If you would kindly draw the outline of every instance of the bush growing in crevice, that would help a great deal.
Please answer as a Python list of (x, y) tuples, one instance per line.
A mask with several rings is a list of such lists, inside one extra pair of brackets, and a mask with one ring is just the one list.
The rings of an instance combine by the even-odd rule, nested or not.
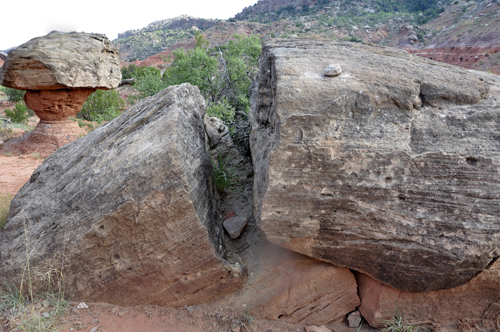
[(233, 35), (234, 39), (223, 45), (218, 45), (212, 48), (207, 48), (207, 44), (202, 35), (197, 34), (197, 47), (193, 50), (185, 50), (181, 48), (174, 50), (170, 65), (161, 76), (159, 71), (152, 70), (142, 75), (138, 74), (136, 69), (134, 88), (140, 92), (140, 98), (153, 95), (171, 85), (187, 83), (197, 86), (207, 102), (207, 109), (208, 115), (220, 118), (228, 128), (235, 143), (243, 154), (249, 156), (249, 145), (248, 141), (250, 129), (248, 122), (248, 116), (250, 105), (250, 87), (258, 73), (258, 62), (262, 47), (260, 40), (257, 36), (249, 36)]

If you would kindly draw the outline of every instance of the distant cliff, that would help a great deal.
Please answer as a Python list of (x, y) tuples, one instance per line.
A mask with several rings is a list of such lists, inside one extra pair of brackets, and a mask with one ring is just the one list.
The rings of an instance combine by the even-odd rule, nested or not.
[[(288, 7), (292, 8), (296, 10), (308, 9), (315, 6), (320, 0), (260, 0), (252, 6), (246, 8), (240, 13), (235, 16), (236, 19), (243, 20), (248, 19), (250, 15), (262, 14), (272, 12), (278, 10), (282, 8)], [(325, 2), (329, 2), (328, 0)]]

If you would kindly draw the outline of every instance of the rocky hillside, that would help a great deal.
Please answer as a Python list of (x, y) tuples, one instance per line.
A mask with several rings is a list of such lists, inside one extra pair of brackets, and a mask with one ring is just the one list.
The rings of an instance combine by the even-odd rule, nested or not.
[(499, 75), (500, 47), (500, 2), (496, 0), (471, 1), (433, 0), (406, 1), (370, 0), (353, 1), (339, 0), (259, 0), (255, 5), (248, 7), (228, 21), (215, 21), (183, 17), (156, 22), (143, 29), (124, 32), (115, 42), (119, 45), (121, 56), (125, 61), (136, 60), (138, 64), (157, 65), (162, 61), (161, 55), (168, 56), (176, 43), (182, 41), (181, 47), (194, 46), (194, 39), (197, 29), (203, 30), (203, 34), (212, 46), (222, 43), (236, 33), (245, 34), (257, 34), (261, 36), (288, 38), (316, 35), (330, 39), (355, 41), (385, 45), (404, 49), (417, 55), (467, 68), (493, 72)]
[(433, 37), (427, 42), (409, 50), (418, 55), (439, 61), (461, 66), (470, 69), (489, 70), (500, 76), (500, 2), (483, 1), (478, 3), (472, 2), (460, 2), (451, 6), (438, 18), (423, 26), (429, 31), (432, 31)]
[(214, 25), (217, 21), (205, 19), (195, 18), (188, 16), (179, 16), (179, 17), (153, 22), (144, 28), (133, 30), (129, 30), (118, 35), (118, 38), (113, 41), (119, 48), (122, 59), (126, 61), (143, 60), (150, 56), (154, 55), (166, 50), (171, 46), (180, 42), (186, 41), (195, 36), (196, 32), (200, 30), (205, 30)]
[(500, 4), (499, 0), (471, 1), (406, 1), (394, 2), (382, 0), (367, 0), (357, 1), (335, 0), (260, 0), (254, 5), (246, 8), (240, 13), (234, 19), (276, 24), (280, 26), (278, 37), (288, 37), (296, 35), (318, 34), (337, 39), (368, 42), (401, 48), (428, 58), (469, 68), (491, 71), (500, 75), (499, 62), (500, 40)]

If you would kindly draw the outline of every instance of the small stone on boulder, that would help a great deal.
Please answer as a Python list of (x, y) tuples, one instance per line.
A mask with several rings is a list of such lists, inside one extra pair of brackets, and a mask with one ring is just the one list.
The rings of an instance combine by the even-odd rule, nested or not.
[(340, 75), (342, 72), (342, 70), (340, 64), (330, 64), (324, 71), (324, 75), (327, 76), (331, 77)]

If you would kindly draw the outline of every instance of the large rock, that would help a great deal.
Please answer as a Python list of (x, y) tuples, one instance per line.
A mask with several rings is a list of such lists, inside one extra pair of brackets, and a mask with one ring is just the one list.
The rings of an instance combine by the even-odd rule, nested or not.
[[(405, 291), (429, 291), (455, 287), (468, 281), (500, 256), (500, 208), (498, 201), (500, 194), (500, 142), (497, 131), (500, 122), (499, 79), (480, 77), (463, 69), (417, 57), (402, 51), (358, 44), (300, 40), (273, 40), (264, 47), (260, 62), (259, 82), (252, 105), (252, 130), (251, 145), (255, 172), (254, 203), (257, 222), (271, 242), (306, 255), (363, 272), (384, 283)], [(344, 73), (336, 77), (322, 76), (325, 69), (330, 63), (338, 63)]]
[(500, 262), (498, 261), (467, 283), (453, 289), (416, 293), (400, 291), (377, 281), (364, 274), (357, 274), (358, 291), (361, 301), (359, 309), (366, 320), (370, 325), (380, 327), (392, 319), (397, 312), (408, 322), (430, 322), (441, 325), (453, 326), (459, 320), (469, 320), (479, 323), (493, 322), (498, 316), (500, 312)]
[(105, 35), (73, 32), (65, 33), (54, 31), (45, 36), (35, 38), (13, 50), (9, 51), (8, 56), (0, 72), (0, 85), (23, 90), (52, 90), (74, 88), (111, 89), (117, 87), (121, 80), (120, 61), (118, 49), (109, 41)]
[(29, 260), (35, 288), (43, 290), (44, 282), (37, 277), (51, 266), (63, 271), (66, 294), (75, 300), (98, 301), (127, 305), (138, 304), (181, 305), (201, 303), (223, 292), (241, 285), (245, 274), (240, 263), (231, 263), (227, 260), (221, 220), (211, 174), (211, 165), (206, 146), (206, 136), (203, 124), (206, 104), (198, 89), (188, 84), (166, 88), (156, 95), (136, 104), (119, 118), (55, 152), (38, 168), (12, 201), (7, 224), (0, 240), (0, 275), (7, 280), (15, 280), (21, 277), (26, 258), (26, 242), (32, 255)]
[(291, 324), (310, 325), (319, 325), (331, 322), (342, 322), (347, 314), (352, 311), (360, 304), (357, 292), (356, 282), (352, 273), (347, 269), (334, 266), (330, 264), (307, 258), (286, 261), (268, 271), (262, 279), (250, 285), (254, 295), (253, 299), (246, 299), (249, 312), (261, 319), (272, 320), (280, 320)]

